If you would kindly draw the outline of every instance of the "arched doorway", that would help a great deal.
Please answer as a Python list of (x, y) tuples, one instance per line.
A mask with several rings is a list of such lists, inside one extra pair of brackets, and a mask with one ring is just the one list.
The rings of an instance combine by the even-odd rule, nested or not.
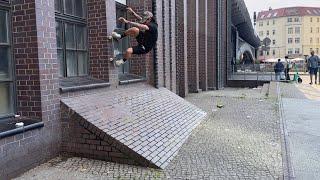
[(247, 64), (245, 65), (254, 64), (254, 61), (252, 53), (249, 51), (245, 51), (242, 55), (241, 64)]

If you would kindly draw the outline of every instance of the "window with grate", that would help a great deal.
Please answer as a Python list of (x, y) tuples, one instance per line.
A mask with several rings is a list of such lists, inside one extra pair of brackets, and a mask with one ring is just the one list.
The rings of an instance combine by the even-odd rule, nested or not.
[(2, 4), (0, 0), (0, 119), (12, 116), (14, 115), (15, 108), (14, 103), (14, 84), (13, 71), (12, 48), (11, 42), (10, 15), (9, 7), (7, 3), (3, 3)]
[(58, 58), (60, 62), (60, 76), (65, 77), (84, 76), (88, 75), (88, 52), (87, 29), (87, 11), (86, 0), (55, 0), (56, 20), (56, 30), (57, 46)]

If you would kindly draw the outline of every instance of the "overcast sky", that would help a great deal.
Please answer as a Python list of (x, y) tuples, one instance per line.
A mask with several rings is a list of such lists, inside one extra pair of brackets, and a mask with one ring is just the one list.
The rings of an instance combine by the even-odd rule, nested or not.
[(278, 8), (296, 6), (305, 6), (316, 7), (320, 7), (320, 0), (244, 0), (248, 8), (249, 13), (251, 18), (253, 17), (253, 12), (256, 11), (258, 12), (262, 10), (268, 10), (270, 6), (271, 7), (274, 9)]

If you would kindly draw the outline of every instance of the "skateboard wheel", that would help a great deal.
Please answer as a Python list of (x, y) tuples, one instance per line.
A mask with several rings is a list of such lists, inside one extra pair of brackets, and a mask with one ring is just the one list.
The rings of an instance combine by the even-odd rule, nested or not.
[(108, 36), (108, 38), (107, 36), (108, 40), (112, 40), (112, 36)]

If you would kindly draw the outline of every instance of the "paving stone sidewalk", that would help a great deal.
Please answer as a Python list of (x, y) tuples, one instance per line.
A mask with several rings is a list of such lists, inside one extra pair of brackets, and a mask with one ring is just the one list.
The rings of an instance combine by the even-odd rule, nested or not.
[(320, 179), (320, 161), (319, 157), (320, 141), (319, 139), (320, 135), (319, 131), (320, 125), (319, 117), (320, 113), (319, 109), (320, 105), (320, 90), (319, 85), (309, 85), (309, 76), (302, 76), (303, 82), (302, 84), (287, 84), (281, 83), (280, 86), (282, 97), (281, 101), (282, 105), (282, 111), (286, 134), (286, 147), (288, 156), (289, 172), (292, 179)]
[[(282, 166), (279, 118), (275, 99), (266, 99), (260, 93), (259, 89), (254, 90), (250, 89), (226, 89), (223, 91), (214, 91), (190, 95), (187, 100), (206, 111), (209, 117), (204, 121), (194, 130), (189, 138), (182, 147), (178, 154), (168, 166), (163, 171), (152, 169), (106, 162), (75, 157), (67, 158), (57, 158), (26, 173), (17, 179), (192, 179), (196, 180), (201, 179), (281, 179), (283, 174)], [(215, 108), (217, 104), (223, 104), (225, 108), (219, 109)]]

